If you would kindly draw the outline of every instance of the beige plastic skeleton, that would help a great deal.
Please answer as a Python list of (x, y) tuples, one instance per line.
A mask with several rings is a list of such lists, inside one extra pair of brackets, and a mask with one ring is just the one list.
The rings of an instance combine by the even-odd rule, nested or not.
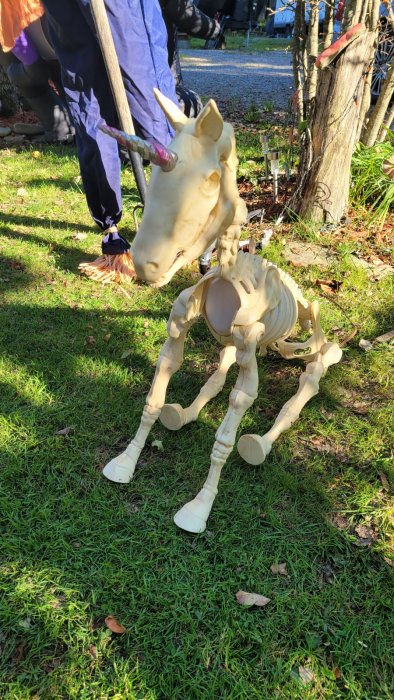
[[(107, 464), (103, 472), (108, 479), (121, 483), (129, 482), (152, 426), (158, 418), (169, 430), (177, 430), (197, 418), (201, 409), (223, 389), (229, 367), (236, 362), (239, 368), (238, 379), (230, 395), (229, 408), (216, 433), (207, 480), (195, 498), (177, 512), (174, 519), (178, 526), (192, 533), (203, 532), (215, 498), (222, 468), (234, 446), (237, 430), (244, 414), (256, 399), (258, 390), (257, 351), (264, 356), (270, 347), (287, 359), (300, 358), (307, 363), (301, 376), (298, 391), (282, 408), (271, 429), (264, 435), (243, 435), (238, 442), (238, 452), (246, 462), (256, 465), (262, 463), (271, 450), (273, 442), (298, 419), (302, 407), (319, 391), (319, 382), (329, 366), (340, 361), (342, 352), (337, 343), (327, 343), (320, 325), (318, 302), (308, 303), (292, 278), (267, 260), (237, 251), (240, 230), (246, 211), (237, 191), (235, 142), (232, 127), (223, 121), (214, 102), (210, 101), (197, 119), (187, 119), (178, 108), (158, 93), (157, 98), (177, 133), (170, 147), (179, 160), (171, 173), (154, 168), (145, 213), (132, 250), (138, 276), (157, 286), (165, 284), (181, 266), (197, 257), (217, 239), (219, 266), (209, 271), (198, 283), (182, 292), (174, 303), (168, 324), (168, 338), (160, 353), (155, 374), (137, 433), (124, 452)], [(219, 365), (190, 407), (165, 403), (167, 387), (171, 377), (181, 366), (187, 331), (200, 315), (204, 318), (212, 334), (222, 346)], [(298, 321), (302, 329), (311, 328), (311, 336), (304, 342), (287, 341)]]

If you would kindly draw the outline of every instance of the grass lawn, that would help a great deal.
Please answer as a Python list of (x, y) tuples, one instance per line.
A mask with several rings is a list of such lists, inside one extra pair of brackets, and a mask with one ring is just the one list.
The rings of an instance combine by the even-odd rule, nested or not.
[[(183, 271), (162, 291), (135, 284), (125, 296), (118, 287), (102, 287), (78, 275), (78, 263), (95, 257), (101, 245), (89, 218), (79, 180), (74, 150), (48, 147), (35, 159), (29, 149), (0, 151), (0, 449), (1, 453), (0, 514), (2, 532), (0, 574), (0, 697), (4, 700), (246, 700), (348, 698), (360, 700), (391, 699), (394, 692), (393, 471), (390, 455), (392, 408), (390, 401), (390, 345), (376, 343), (368, 353), (357, 347), (361, 337), (371, 339), (391, 329), (392, 280), (371, 281), (350, 262), (351, 243), (344, 236), (331, 269), (323, 273), (343, 283), (334, 298), (347, 314), (325, 297), (314, 281), (322, 275), (317, 268), (291, 268), (283, 259), (286, 241), (277, 235), (265, 254), (293, 274), (309, 298), (321, 300), (323, 323), (329, 338), (345, 337), (356, 323), (360, 330), (344, 349), (343, 361), (329, 370), (318, 395), (305, 408), (298, 423), (278, 440), (263, 466), (246, 466), (234, 451), (225, 468), (206, 534), (195, 537), (179, 531), (172, 522), (173, 514), (198, 491), (206, 477), (216, 427), (224, 415), (235, 372), (231, 371), (226, 390), (204, 409), (198, 421), (175, 435), (157, 424), (141, 457), (134, 481), (122, 487), (102, 477), (102, 466), (125, 446), (137, 428), (159, 349), (166, 336), (166, 320), (176, 294), (199, 275), (195, 268)], [(302, 366), (271, 354), (260, 365), (260, 396), (243, 420), (241, 431), (265, 433), (286, 400), (296, 391)], [(193, 327), (184, 365), (171, 383), (168, 399), (186, 404), (193, 399), (218, 358), (218, 348), (202, 323)], [(265, 608), (242, 608), (234, 598), (238, 590), (257, 592), (271, 599)], [(125, 232), (132, 236), (131, 204), (137, 200), (130, 173), (125, 172)], [(103, 621), (112, 614), (128, 632), (113, 634)], [(250, 159), (259, 141), (241, 143), (241, 157)], [(271, 572), (272, 564), (286, 564), (285, 575)], [(329, 233), (320, 236), (319, 243), (335, 246)], [(151, 445), (156, 439), (163, 442), (163, 452)], [(76, 232), (87, 234), (83, 240), (72, 239)]]
[[(229, 32), (225, 34), (226, 46), (226, 50), (248, 51), (253, 52), (284, 50), (290, 50), (291, 39), (285, 38), (271, 38), (264, 36), (252, 34), (249, 39), (249, 47), (246, 46), (246, 32)], [(205, 44), (205, 40), (192, 37), (189, 38), (190, 48), (197, 49), (203, 49)]]

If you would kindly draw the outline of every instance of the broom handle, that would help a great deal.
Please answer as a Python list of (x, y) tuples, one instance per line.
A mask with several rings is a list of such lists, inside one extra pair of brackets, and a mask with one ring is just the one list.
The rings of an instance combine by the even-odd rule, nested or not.
[[(100, 46), (104, 60), (108, 77), (119, 118), (121, 129), (129, 134), (134, 135), (135, 131), (117, 56), (112, 34), (105, 7), (104, 0), (90, 0), (91, 10)], [(140, 156), (135, 153), (129, 153), (134, 174), (141, 199), (145, 204), (146, 188), (146, 182), (141, 160)]]

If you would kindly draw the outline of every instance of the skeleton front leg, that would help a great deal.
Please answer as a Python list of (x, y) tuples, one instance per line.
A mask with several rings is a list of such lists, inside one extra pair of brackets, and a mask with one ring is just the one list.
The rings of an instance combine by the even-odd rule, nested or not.
[(183, 291), (174, 304), (168, 324), (169, 336), (160, 353), (153, 382), (147, 397), (139, 428), (134, 438), (125, 451), (108, 463), (102, 472), (109, 480), (120, 483), (126, 483), (131, 480), (139, 457), (152, 427), (160, 415), (165, 400), (168, 384), (172, 375), (178, 370), (182, 363), (185, 339), (188, 330), (199, 314), (200, 303), (192, 296), (193, 288)]
[(298, 419), (302, 409), (309, 400), (318, 393), (320, 380), (330, 365), (340, 362), (342, 351), (336, 343), (325, 343), (314, 360), (307, 365), (305, 371), (301, 374), (298, 391), (282, 408), (271, 429), (265, 435), (261, 436), (251, 434), (242, 436), (236, 446), (240, 455), (248, 464), (257, 465), (262, 463), (271, 450), (273, 442)]
[(160, 420), (165, 427), (170, 430), (178, 430), (185, 425), (197, 419), (200, 412), (205, 405), (221, 391), (224, 385), (229, 368), (236, 360), (236, 350), (235, 346), (227, 346), (220, 352), (220, 359), (218, 368), (212, 375), (201, 389), (198, 395), (191, 405), (185, 408), (178, 404), (165, 404), (160, 415)]
[(255, 355), (257, 338), (261, 335), (262, 324), (256, 324), (252, 328), (244, 329), (236, 340), (237, 351), (236, 360), (240, 368), (236, 384), (230, 395), (229, 407), (225, 417), (217, 432), (215, 441), (211, 455), (211, 464), (207, 479), (196, 497), (181, 508), (174, 517), (175, 524), (187, 531), (193, 533), (199, 533), (203, 532), (215, 498), (222, 468), (232, 450), (235, 441), (237, 429), (245, 412), (253, 403), (257, 395), (258, 383), (258, 377), (257, 364)]

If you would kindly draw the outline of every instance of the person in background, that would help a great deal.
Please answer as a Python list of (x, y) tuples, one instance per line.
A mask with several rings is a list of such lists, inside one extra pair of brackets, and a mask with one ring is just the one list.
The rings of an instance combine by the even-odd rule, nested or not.
[[(102, 256), (122, 255), (128, 251), (130, 244), (119, 232), (118, 227), (122, 214), (120, 175), (120, 161), (117, 143), (98, 129), (103, 118), (109, 125), (118, 126), (118, 119), (88, 0), (43, 0), (51, 41), (61, 68), (62, 81), (72, 120), (76, 130), (76, 140), (82, 180), (89, 209), (94, 220), (103, 232), (102, 245)], [(176, 101), (175, 83), (167, 62), (167, 36), (165, 26), (157, 0), (106, 0), (106, 8), (127, 95), (137, 134), (146, 140), (152, 138), (166, 145), (174, 134), (154, 97), (152, 88), (156, 87), (169, 98)]]
[(0, 46), (0, 64), (5, 71), (9, 80), (28, 105), (36, 114), (44, 130), (44, 137), (47, 142), (68, 142), (73, 140), (74, 130), (68, 113), (60, 78), (60, 68), (52, 47), (48, 40), (45, 27), (45, 16), (35, 20), (24, 29), (16, 39), (12, 49), (6, 52)]
[(198, 94), (184, 85), (179, 58), (178, 43), (178, 30), (185, 34), (204, 39), (216, 38), (220, 32), (220, 26), (218, 22), (200, 11), (196, 4), (191, 0), (159, 0), (168, 34), (168, 61), (175, 80), (177, 97), (181, 108), (188, 117), (196, 117), (202, 108), (201, 100)]

